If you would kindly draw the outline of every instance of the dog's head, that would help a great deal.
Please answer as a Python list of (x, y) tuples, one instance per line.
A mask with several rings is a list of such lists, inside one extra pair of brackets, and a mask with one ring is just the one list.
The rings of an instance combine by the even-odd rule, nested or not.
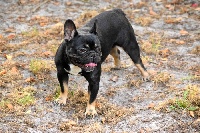
[(96, 30), (96, 27), (97, 19), (94, 23), (93, 27), (91, 27), (91, 30), (86, 34), (80, 35), (76, 29), (76, 27), (73, 21), (71, 20), (66, 20), (65, 24), (64, 25), (64, 38), (67, 43), (66, 50), (67, 51), (65, 51), (71, 63), (83, 69), (84, 71), (89, 72), (93, 71), (94, 69), (101, 60), (101, 47), (100, 42), (98, 38)]

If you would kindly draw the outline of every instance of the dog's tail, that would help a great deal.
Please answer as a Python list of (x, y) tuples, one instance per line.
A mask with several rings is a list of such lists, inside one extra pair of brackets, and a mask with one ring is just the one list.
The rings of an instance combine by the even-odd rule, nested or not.
[(121, 9), (117, 8), (113, 10), (115, 12), (119, 14), (123, 14), (125, 17), (126, 15)]

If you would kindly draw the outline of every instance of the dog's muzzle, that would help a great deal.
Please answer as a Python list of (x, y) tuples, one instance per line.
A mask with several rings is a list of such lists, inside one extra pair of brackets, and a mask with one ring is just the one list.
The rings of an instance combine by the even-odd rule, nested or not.
[(101, 60), (101, 55), (95, 52), (90, 52), (80, 57), (79, 55), (79, 57), (75, 56), (68, 56), (70, 57), (70, 61), (75, 65), (79, 67), (85, 71), (88, 72), (92, 72), (97, 66), (97, 65)]

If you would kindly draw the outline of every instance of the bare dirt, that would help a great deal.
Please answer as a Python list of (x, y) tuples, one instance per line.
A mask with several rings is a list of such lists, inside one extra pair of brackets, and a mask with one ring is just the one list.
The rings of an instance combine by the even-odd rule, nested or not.
[[(182, 109), (172, 109), (172, 100), (182, 97), (187, 87), (196, 86), (199, 91), (200, 77), (200, 4), (198, 0), (152, 0), (148, 1), (134, 0), (119, 1), (107, 0), (94, 1), (86, 0), (80, 0), (68, 1), (56, 0), (52, 1), (48, 0), (1, 0), (0, 3), (0, 96), (0, 132), (59, 132), (142, 132), (169, 132), (200, 133), (200, 120), (199, 101), (193, 101), (196, 105), (197, 109), (191, 111), (186, 108)], [(84, 116), (87, 100), (87, 81), (82, 77), (70, 75), (69, 89), (70, 89), (68, 102), (66, 106), (61, 106), (55, 105), (53, 101), (58, 96), (59, 85), (56, 76), (56, 71), (54, 63), (54, 56), (57, 48), (62, 40), (63, 34), (63, 23), (69, 18), (75, 21), (78, 27), (82, 26), (89, 19), (99, 13), (114, 8), (120, 8), (125, 12), (135, 31), (137, 39), (140, 44), (142, 59), (151, 76), (151, 82), (142, 82), (140, 74), (128, 56), (121, 50), (122, 69), (118, 70), (113, 70), (113, 59), (109, 56), (103, 64), (100, 88), (97, 100), (97, 109), (98, 115), (94, 118), (85, 118)], [(199, 92), (196, 99), (200, 99)], [(34, 61), (40, 63), (34, 65)]]

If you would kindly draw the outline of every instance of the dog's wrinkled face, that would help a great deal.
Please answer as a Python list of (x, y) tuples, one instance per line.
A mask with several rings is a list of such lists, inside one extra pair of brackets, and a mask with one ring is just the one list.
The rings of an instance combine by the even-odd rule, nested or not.
[[(83, 69), (84, 71), (89, 72), (93, 71), (97, 65), (101, 60), (101, 47), (100, 42), (97, 35), (93, 33), (90, 33), (86, 35), (79, 35), (77, 31), (76, 30), (74, 23), (72, 23), (73, 21), (68, 22), (68, 24), (66, 24), (67, 22), (66, 20), (65, 27), (65, 41), (68, 41), (67, 47), (65, 52), (70, 60), (71, 63)], [(97, 27), (95, 26), (92, 27), (95, 28)], [(93, 30), (95, 29), (91, 29)]]
[(100, 43), (98, 39), (95, 35), (87, 35), (83, 36), (79, 36), (72, 42), (71, 46), (66, 49), (66, 52), (68, 56), (68, 58), (70, 58), (71, 63), (72, 63), (77, 66), (78, 66), (87, 72), (90, 72), (94, 70), (94, 69), (97, 65), (97, 63), (101, 61), (101, 48)]

